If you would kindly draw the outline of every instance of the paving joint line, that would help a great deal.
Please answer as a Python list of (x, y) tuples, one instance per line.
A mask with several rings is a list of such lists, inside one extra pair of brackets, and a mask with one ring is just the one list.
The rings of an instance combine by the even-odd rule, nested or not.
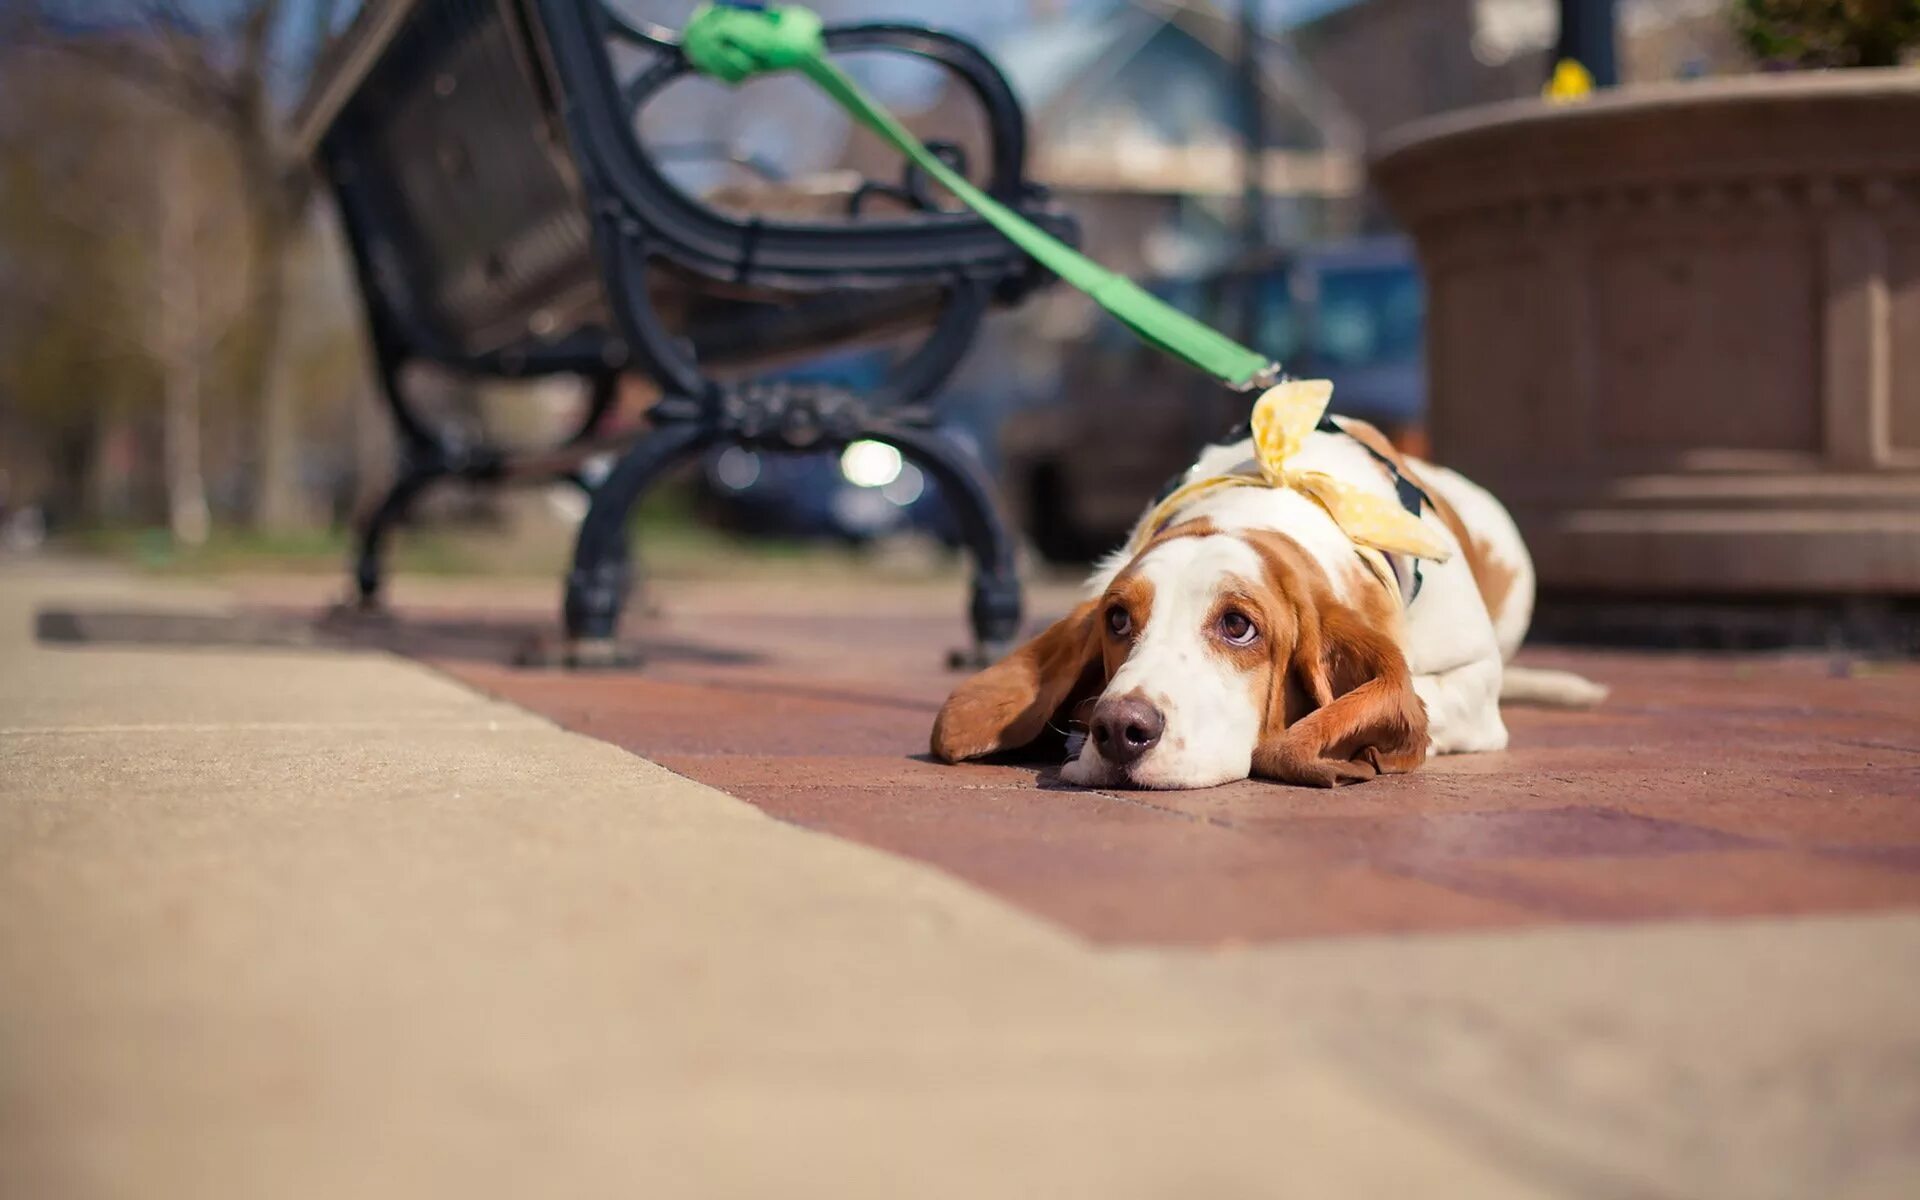
[(1130, 795), (1114, 793), (1106, 790), (1092, 790), (1092, 794), (1144, 809), (1164, 815), (1174, 816), (1189, 822), (1204, 823), (1227, 829), (1238, 830), (1240, 827), (1228, 820), (1209, 815), (1192, 813), (1142, 800)]

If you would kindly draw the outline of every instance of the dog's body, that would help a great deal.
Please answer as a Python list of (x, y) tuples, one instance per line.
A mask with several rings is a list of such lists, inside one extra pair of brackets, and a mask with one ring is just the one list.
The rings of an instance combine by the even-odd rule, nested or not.
[[(1038, 638), (955, 690), (934, 725), (933, 752), (951, 762), (1024, 746), (1047, 728), (1085, 721), (1090, 734), (1061, 774), (1067, 782), (1096, 786), (1201, 787), (1254, 775), (1325, 786), (1413, 768), (1429, 753), (1498, 750), (1508, 743), (1499, 703), (1510, 660), (1525, 635), (1534, 602), (1534, 572), (1521, 535), (1493, 496), (1453, 471), (1401, 456), (1371, 425), (1349, 420), (1309, 435), (1289, 464), (1399, 504), (1403, 479), (1425, 492), (1418, 519), (1452, 552), (1444, 561), (1365, 557), (1322, 504), (1292, 488), (1237, 486), (1205, 491), (1153, 518), (1157, 524), (1095, 570), (1086, 602)], [(1525, 678), (1531, 699), (1591, 703), (1596, 689), (1575, 677), (1535, 672)], [(1191, 469), (1189, 480), (1230, 474), (1253, 455), (1249, 440), (1209, 449)]]

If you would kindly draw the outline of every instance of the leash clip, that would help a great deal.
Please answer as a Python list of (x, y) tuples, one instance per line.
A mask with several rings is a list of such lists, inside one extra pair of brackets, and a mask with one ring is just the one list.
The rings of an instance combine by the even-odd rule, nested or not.
[(1241, 392), (1263, 392), (1284, 381), (1286, 377), (1282, 365), (1276, 362), (1270, 362), (1267, 366), (1251, 376), (1243, 383), (1234, 385), (1234, 390)]

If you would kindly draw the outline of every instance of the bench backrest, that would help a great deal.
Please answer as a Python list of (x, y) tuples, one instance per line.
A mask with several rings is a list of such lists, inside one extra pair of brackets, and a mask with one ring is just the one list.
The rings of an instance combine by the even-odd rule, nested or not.
[[(933, 323), (941, 351), (902, 392), (921, 392), (956, 359), (989, 297), (1008, 300), (1039, 279), (1025, 256), (971, 214), (940, 211), (849, 221), (742, 217), (721, 212), (677, 188), (633, 136), (635, 112), (686, 69), (673, 47), (588, 0), (392, 0), (368, 5), (305, 115), (315, 151), (333, 180), (376, 322), (411, 353), (513, 373), (636, 364), (654, 370), (672, 390), (702, 391), (707, 367), (760, 349), (814, 345), (910, 312)], [(1019, 105), (992, 64), (963, 42), (908, 26), (859, 26), (828, 32), (831, 48), (899, 50), (933, 59), (961, 80), (986, 111), (991, 138), (989, 189), (1008, 202), (1030, 206)], [(656, 52), (635, 78), (617, 79), (609, 45), (620, 40)], [(1072, 233), (1062, 218), (1041, 213), (1058, 232)]]
[(336, 188), (370, 301), (384, 307), (405, 338), (430, 357), (479, 359), (542, 343), (589, 325), (605, 326), (605, 303), (584, 199), (521, 32), (510, 23), (511, 10), (493, 0), (423, 0), (374, 12), (389, 21), (363, 70), (327, 124), (317, 150)]

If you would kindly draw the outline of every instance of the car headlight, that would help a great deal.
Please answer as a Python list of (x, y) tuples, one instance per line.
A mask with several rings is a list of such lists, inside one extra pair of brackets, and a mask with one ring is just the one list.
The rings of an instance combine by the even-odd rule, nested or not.
[(881, 442), (870, 440), (861, 440), (850, 443), (841, 454), (840, 465), (842, 476), (851, 484), (865, 488), (884, 488), (902, 475), (903, 457), (896, 448)]

